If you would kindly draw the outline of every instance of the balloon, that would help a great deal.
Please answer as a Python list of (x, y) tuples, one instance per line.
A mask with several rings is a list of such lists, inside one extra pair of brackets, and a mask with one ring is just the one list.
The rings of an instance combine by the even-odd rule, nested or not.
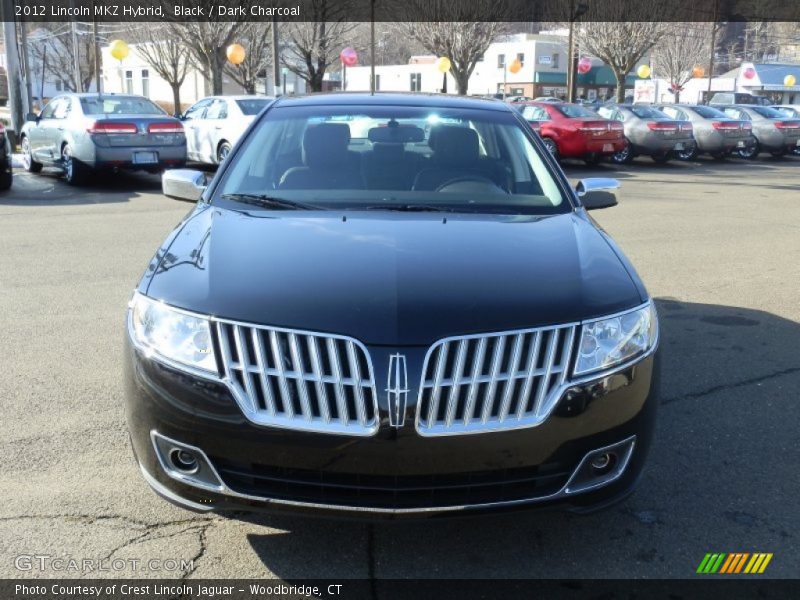
[(129, 48), (126, 42), (120, 39), (116, 39), (110, 42), (110, 52), (112, 56), (116, 59), (121, 61), (127, 57), (129, 53)]
[(515, 59), (510, 63), (509, 67), (509, 71), (514, 74), (518, 73), (522, 68), (522, 64), (520, 60), (519, 59)]
[(241, 44), (235, 43), (228, 46), (226, 50), (226, 55), (229, 62), (235, 65), (240, 65), (245, 59), (245, 49)]
[(755, 69), (751, 67), (749, 67), (744, 70), (743, 75), (746, 79), (752, 79), (755, 77), (756, 73)]
[(794, 87), (797, 81), (795, 76), (791, 74), (787, 74), (784, 79), (784, 85), (787, 87)]
[(637, 74), (640, 78), (645, 79), (649, 77), (651, 73), (651, 69), (649, 65), (644, 64), (640, 66), (639, 66), (637, 70)]
[(451, 62), (449, 58), (445, 57), (441, 57), (437, 59), (436, 64), (437, 70), (443, 74), (448, 72), (451, 68)]
[(697, 66), (693, 68), (692, 72), (692, 76), (698, 78), (702, 77), (705, 75), (705, 71), (703, 67), (699, 66)]
[(357, 64), (358, 59), (356, 50), (351, 47), (346, 47), (341, 51), (340, 55), (340, 59), (343, 64), (348, 67), (351, 67)]
[(581, 74), (587, 74), (591, 69), (592, 65), (591, 61), (588, 57), (584, 57), (579, 60), (577, 67), (577, 71)]

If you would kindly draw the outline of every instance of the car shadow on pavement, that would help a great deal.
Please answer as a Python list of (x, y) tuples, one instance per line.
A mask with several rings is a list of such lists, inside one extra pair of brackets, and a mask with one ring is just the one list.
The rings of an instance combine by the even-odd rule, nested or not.
[(63, 179), (61, 172), (56, 169), (44, 169), (40, 174), (32, 174), (15, 171), (11, 190), (0, 193), (0, 206), (43, 206), (52, 205), (57, 206), (128, 202), (132, 198), (144, 193), (161, 193), (161, 175), (141, 172), (96, 172), (87, 184), (82, 186), (70, 186)]
[[(800, 323), (759, 310), (684, 302), (668, 297), (656, 300), (661, 322), (662, 390), (656, 436), (640, 486), (632, 496), (616, 506), (584, 516), (561, 512), (519, 512), (471, 518), (365, 523), (247, 514), (235, 518), (280, 530), (269, 534), (250, 534), (247, 541), (269, 571), (282, 578), (340, 577), (414, 578), (625, 577), (691, 577), (706, 551), (774, 551), (776, 558), (770, 568), (772, 577), (796, 577), (800, 554), (796, 524), (800, 516), (796, 467), (800, 462), (800, 446), (797, 442), (797, 403), (800, 386)], [(341, 557), (355, 553), (355, 564)]]

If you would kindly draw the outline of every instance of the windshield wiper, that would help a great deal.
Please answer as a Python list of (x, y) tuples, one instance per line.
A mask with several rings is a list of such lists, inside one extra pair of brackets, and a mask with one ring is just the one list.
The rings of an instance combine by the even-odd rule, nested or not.
[(263, 194), (241, 193), (228, 193), (221, 196), (222, 199), (231, 200), (245, 204), (249, 204), (270, 209), (299, 210), (323, 210), (321, 207)]
[(383, 204), (381, 205), (375, 205), (364, 207), (364, 210), (381, 210), (403, 212), (456, 212), (453, 210), (448, 208), (430, 205), (418, 204)]

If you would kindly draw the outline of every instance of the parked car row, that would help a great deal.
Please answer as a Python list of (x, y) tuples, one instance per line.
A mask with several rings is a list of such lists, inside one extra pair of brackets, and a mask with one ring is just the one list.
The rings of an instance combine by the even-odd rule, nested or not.
[(592, 165), (604, 157), (618, 164), (627, 164), (639, 155), (650, 156), (655, 162), (665, 162), (671, 159), (691, 160), (704, 153), (719, 160), (735, 154), (742, 158), (751, 159), (764, 151), (778, 157), (790, 153), (800, 154), (800, 112), (794, 106), (772, 107), (757, 105), (728, 105), (718, 108), (704, 105), (664, 104), (655, 106), (631, 104), (606, 104), (593, 111), (585, 106), (563, 102), (548, 102), (528, 101), (514, 105), (526, 120), (536, 129), (551, 152), (559, 158), (580, 158)]
[[(46, 166), (62, 169), (67, 182), (75, 186), (86, 182), (94, 171), (116, 169), (144, 170), (156, 173), (165, 169), (183, 167), (188, 160), (213, 164), (222, 162), (258, 112), (270, 102), (271, 98), (260, 96), (211, 97), (202, 99), (183, 114), (172, 117), (159, 106), (145, 97), (133, 95), (87, 93), (81, 94), (67, 93), (53, 98), (40, 113), (27, 115), (20, 137), (23, 165), (28, 172), (38, 173)], [(11, 186), (10, 161), (0, 155), (0, 190)], [(11, 157), (3, 131), (1, 143), (5, 149), (5, 155)]]

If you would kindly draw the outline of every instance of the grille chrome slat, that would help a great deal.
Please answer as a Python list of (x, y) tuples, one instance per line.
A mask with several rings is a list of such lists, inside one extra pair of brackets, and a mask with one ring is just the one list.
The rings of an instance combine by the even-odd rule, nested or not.
[(262, 425), (313, 432), (360, 436), (373, 435), (378, 427), (377, 394), (370, 355), (364, 345), (351, 338), (340, 336), (232, 322), (214, 319), (225, 378), (239, 406), (250, 421)]
[[(537, 425), (545, 419), (558, 399), (557, 394), (566, 381), (578, 324), (569, 324), (524, 330), (449, 338), (437, 342), (429, 349), (425, 358), (417, 408), (416, 428), (421, 435), (433, 436), (508, 430)], [(448, 354), (455, 352), (455, 358), (448, 361)]]

